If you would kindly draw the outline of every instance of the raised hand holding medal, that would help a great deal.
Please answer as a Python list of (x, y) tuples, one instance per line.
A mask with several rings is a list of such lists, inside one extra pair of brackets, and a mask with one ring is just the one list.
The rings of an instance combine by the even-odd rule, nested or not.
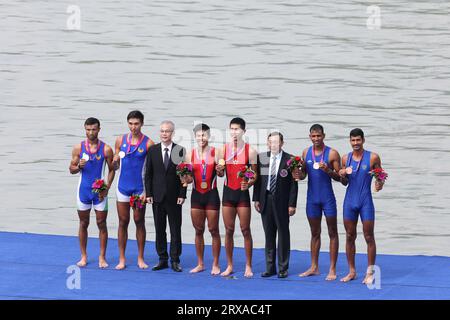
[(353, 172), (353, 170), (351, 166), (349, 166), (345, 168), (345, 171), (347, 175), (351, 175)]
[(216, 165), (216, 170), (219, 176), (223, 175), (225, 169), (226, 161), (224, 159), (220, 159), (218, 162), (217, 167)]

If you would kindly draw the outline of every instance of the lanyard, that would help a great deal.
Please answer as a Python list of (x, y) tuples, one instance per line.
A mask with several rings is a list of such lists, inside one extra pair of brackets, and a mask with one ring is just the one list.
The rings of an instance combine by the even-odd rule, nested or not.
[(246, 144), (244, 142), (244, 144), (240, 149), (235, 151), (234, 149), (235, 149), (233, 145), (231, 143), (230, 145), (232, 149), (232, 151), (231, 156), (225, 161), (228, 161), (232, 159), (233, 159), (234, 164), (238, 163), (237, 162), (237, 156), (241, 153), (244, 148), (245, 148)]
[[(312, 149), (313, 153), (313, 162), (316, 163), (316, 154), (314, 144), (312, 147), (313, 151)], [(326, 147), (324, 144), (324, 146), (321, 157), (320, 163), (322, 163), (324, 159), (324, 156)]]
[[(359, 162), (358, 163), (357, 167), (355, 171), (356, 172), (358, 172), (359, 169), (364, 157), (364, 153), (366, 152), (363, 152), (362, 156)], [(349, 165), (350, 165), (352, 160), (353, 160), (353, 153), (352, 151), (349, 161)], [(355, 162), (357, 162), (356, 159)]]
[(131, 148), (131, 144), (132, 140), (131, 134), (132, 133), (128, 134), (126, 141), (128, 146), (127, 149), (126, 155), (134, 153), (139, 147), (142, 142), (143, 141), (145, 136), (141, 133), (141, 136), (137, 144), (136, 143), (136, 148), (132, 151), (130, 153)]
[[(202, 167), (202, 182), (205, 182), (206, 180), (207, 168), (209, 156), (210, 149), (209, 147), (206, 153), (206, 160), (202, 158), (201, 157)], [(200, 160), (199, 154), (197, 149), (195, 150), (197, 159)]]
[(96, 152), (91, 152), (90, 149), (90, 145), (88, 139), (86, 139), (85, 142), (85, 148), (87, 153), (88, 153), (90, 161), (94, 159), (93, 155), (96, 155), (98, 151), (99, 150), (101, 145), (101, 141), (99, 140), (97, 147), (95, 151)]

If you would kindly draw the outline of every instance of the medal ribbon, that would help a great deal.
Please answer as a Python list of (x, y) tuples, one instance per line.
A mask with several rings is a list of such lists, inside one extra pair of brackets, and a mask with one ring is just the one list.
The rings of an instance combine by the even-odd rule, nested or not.
[(141, 144), (144, 139), (145, 135), (141, 133), (141, 136), (137, 144), (136, 143), (136, 148), (131, 152), (130, 153), (131, 148), (131, 144), (132, 140), (131, 134), (132, 133), (128, 134), (126, 141), (128, 146), (126, 154), (128, 155), (133, 153), (138, 149), (140, 144)]
[(99, 150), (101, 145), (101, 141), (99, 140), (97, 147), (95, 151), (96, 152), (91, 152), (90, 149), (90, 145), (88, 139), (86, 139), (85, 142), (85, 148), (89, 156), (89, 159), (92, 160), (95, 158), (93, 156), (97, 154), (98, 150)]
[(210, 150), (208, 149), (206, 153), (206, 160), (202, 158), (200, 158), (197, 148), (196, 151), (197, 159), (201, 160), (202, 166), (202, 182), (206, 182), (207, 167), (209, 156), (209, 154)]
[(242, 151), (245, 147), (245, 142), (243, 146), (243, 148), (242, 146), (239, 150), (235, 151), (234, 144), (233, 146), (230, 142), (230, 145), (232, 149), (232, 153), (230, 157), (225, 161), (227, 161), (231, 160), (233, 158), (234, 163), (235, 165), (237, 161), (237, 157)]
[[(321, 157), (320, 163), (322, 163), (324, 159), (325, 150), (326, 146), (324, 144), (324, 146)], [(316, 154), (314, 144), (313, 147), (313, 162), (316, 163)]]
[[(359, 162), (358, 163), (357, 167), (355, 171), (356, 172), (358, 172), (359, 169), (364, 157), (364, 151), (362, 155), (362, 156)], [(352, 152), (349, 160), (349, 164), (351, 164), (351, 162), (353, 159), (353, 152)], [(355, 161), (356, 163), (356, 160)]]

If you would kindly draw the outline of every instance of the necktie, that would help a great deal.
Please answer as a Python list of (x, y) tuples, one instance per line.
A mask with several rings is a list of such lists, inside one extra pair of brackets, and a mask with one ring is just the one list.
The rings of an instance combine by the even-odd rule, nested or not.
[(272, 163), (270, 173), (270, 192), (273, 193), (275, 192), (276, 186), (276, 156), (273, 156), (272, 159)]
[(164, 148), (165, 153), (164, 156), (164, 164), (166, 171), (169, 165), (169, 157), (168, 150), (169, 150), (168, 148)]

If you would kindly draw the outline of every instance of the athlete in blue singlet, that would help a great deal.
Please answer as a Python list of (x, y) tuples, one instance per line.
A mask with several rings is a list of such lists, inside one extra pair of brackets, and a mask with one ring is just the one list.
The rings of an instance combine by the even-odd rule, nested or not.
[[(142, 201), (146, 201), (143, 179), (143, 171), (148, 149), (154, 142), (141, 132), (144, 121), (144, 115), (139, 111), (131, 111), (127, 117), (128, 125), (130, 132), (121, 136), (116, 139), (115, 148), (114, 164), (116, 168), (120, 168), (119, 176), (116, 193), (117, 195), (117, 209), (119, 218), (118, 241), (120, 255), (118, 264), (115, 269), (121, 270), (126, 267), (125, 249), (128, 237), (128, 226), (130, 218), (130, 198), (134, 195), (139, 195)], [(145, 222), (145, 206), (141, 209), (135, 207), (133, 210), (134, 221), (136, 225), (136, 237), (138, 245), (138, 268), (145, 269), (149, 267), (144, 260), (144, 251), (146, 235)]]
[[(379, 156), (375, 153), (364, 150), (363, 145), (365, 141), (363, 131), (357, 127), (350, 132), (350, 141), (353, 151), (342, 157), (342, 163), (343, 169), (340, 170), (341, 181), (344, 185), (348, 184), (344, 201), (343, 208), (344, 223), (346, 231), (346, 251), (349, 268), (349, 274), (340, 281), (347, 282), (356, 278), (355, 257), (355, 242), (357, 234), (357, 226), (358, 218), (360, 215), (363, 225), (363, 233), (367, 244), (368, 260), (368, 267), (363, 283), (367, 284), (371, 284), (374, 279), (373, 275), (376, 256), (376, 245), (374, 235), (374, 227), (375, 211), (372, 198), (371, 187), (372, 178), (369, 172), (374, 169), (381, 167), (381, 161)], [(375, 185), (375, 190), (379, 191), (383, 188), (383, 183), (376, 180)]]
[(298, 178), (303, 179), (308, 175), (308, 186), (307, 195), (306, 212), (311, 231), (311, 267), (299, 276), (304, 277), (319, 274), (318, 261), (321, 243), (321, 228), (322, 214), (324, 214), (326, 219), (330, 241), (330, 268), (326, 280), (330, 281), (336, 279), (336, 265), (339, 245), (337, 227), (337, 216), (336, 199), (333, 191), (331, 178), (340, 182), (339, 172), (340, 166), (340, 156), (338, 152), (324, 144), (325, 133), (323, 127), (318, 124), (314, 124), (310, 129), (310, 138), (313, 144), (312, 146), (304, 150), (302, 156), (304, 160), (304, 164)]
[[(69, 170), (71, 174), (75, 174), (80, 173), (80, 177), (77, 192), (77, 201), (78, 213), (80, 221), (79, 232), (79, 237), (81, 253), (81, 260), (76, 264), (81, 267), (87, 266), (87, 253), (86, 249), (88, 236), (88, 228), (91, 208), (94, 207), (99, 232), (100, 244), (99, 267), (104, 268), (108, 267), (105, 256), (108, 236), (106, 221), (108, 209), (108, 201), (107, 197), (108, 191), (113, 181), (115, 174), (112, 162), (113, 160), (113, 152), (110, 146), (99, 140), (98, 136), (100, 129), (100, 123), (98, 119), (92, 118), (88, 118), (84, 125), (87, 139), (74, 146), (72, 153), (72, 158)], [(92, 185), (98, 179), (104, 180), (104, 173), (106, 164), (108, 167), (108, 178), (105, 182), (107, 185), (107, 189), (99, 194), (92, 192)]]

